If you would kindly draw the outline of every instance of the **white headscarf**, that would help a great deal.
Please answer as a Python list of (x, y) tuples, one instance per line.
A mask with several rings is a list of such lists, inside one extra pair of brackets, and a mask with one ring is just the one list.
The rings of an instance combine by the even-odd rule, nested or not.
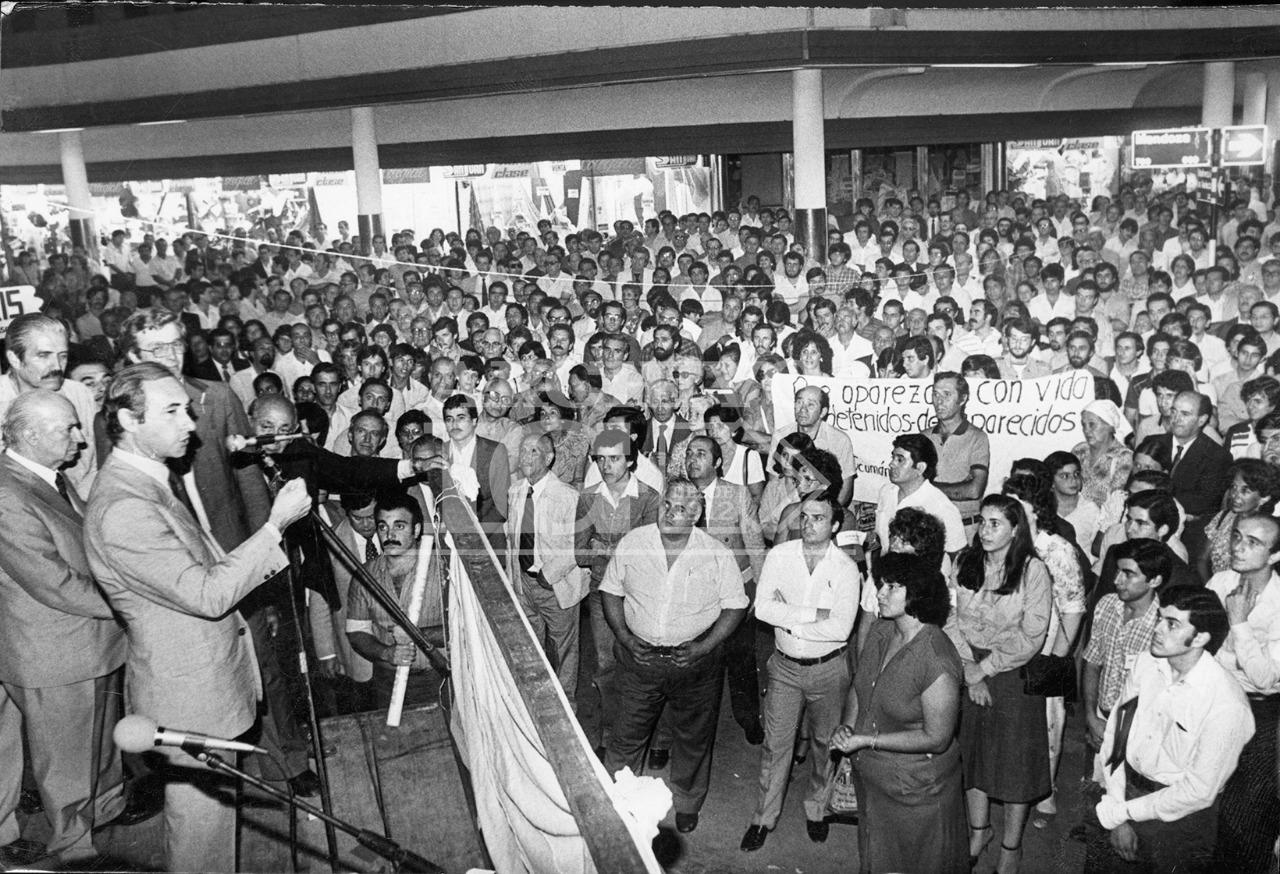
[(1089, 413), (1095, 416), (1111, 427), (1117, 440), (1122, 441), (1130, 433), (1131, 429), (1129, 424), (1113, 401), (1104, 399), (1099, 399), (1090, 403), (1083, 409), (1083, 413)]

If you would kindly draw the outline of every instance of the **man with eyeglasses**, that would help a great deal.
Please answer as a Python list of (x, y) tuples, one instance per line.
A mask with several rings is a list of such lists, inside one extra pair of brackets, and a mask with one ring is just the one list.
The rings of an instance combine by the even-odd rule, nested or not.
[(681, 476), (668, 481), (656, 524), (642, 526), (625, 535), (618, 543), (599, 588), (605, 618), (617, 639), (617, 697), (613, 736), (606, 748), (605, 767), (613, 774), (624, 766), (639, 771), (647, 741), (665, 707), (675, 734), (670, 763), (677, 831), (685, 834), (696, 829), (710, 781), (710, 763), (722, 695), (723, 643), (743, 619), (749, 602), (732, 552), (696, 524), (703, 514), (703, 497), (697, 486)]
[[(82, 423), (93, 423), (97, 410), (92, 391), (77, 381), (65, 379), (68, 351), (68, 336), (63, 323), (38, 313), (20, 315), (10, 323), (5, 335), (9, 373), (0, 378), (0, 419), (4, 416), (9, 406), (18, 396), (37, 389), (53, 391), (70, 401)], [(65, 476), (82, 498), (86, 499), (98, 468), (97, 453), (93, 440), (87, 440), (75, 464), (65, 469)]]
[[(190, 441), (184, 457), (167, 459), (175, 494), (185, 496), (200, 527), (227, 553), (237, 548), (265, 523), (271, 511), (271, 497), (266, 482), (256, 467), (232, 465), (227, 437), (252, 433), (244, 407), (226, 384), (206, 382), (181, 375), (185, 342), (180, 321), (169, 311), (154, 309), (135, 312), (122, 327), (121, 346), (129, 363), (154, 362), (168, 368), (183, 387), (189, 400), (197, 439)], [(283, 761), (287, 778), (297, 793), (311, 796), (319, 791), (318, 779), (308, 766), (309, 746), (293, 712), (292, 701), (276, 656), (274, 638), (279, 625), (279, 611), (272, 598), (279, 595), (265, 590), (245, 612), (260, 664), (267, 708), (260, 744)]]
[(515, 400), (515, 393), (510, 380), (498, 378), (491, 378), (486, 385), (481, 397), (482, 401), (479, 421), (476, 428), (476, 435), (500, 443), (506, 447), (512, 475), (518, 469), (521, 453), (522, 430), (509, 416)]

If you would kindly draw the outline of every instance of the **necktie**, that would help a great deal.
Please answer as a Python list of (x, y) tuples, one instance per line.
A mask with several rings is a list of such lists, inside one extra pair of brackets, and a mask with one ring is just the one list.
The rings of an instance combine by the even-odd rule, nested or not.
[(1175, 450), (1170, 470), (1176, 469), (1182, 457), (1184, 450), (1184, 446), (1181, 444), (1177, 444)]
[(532, 486), (530, 485), (521, 518), (518, 546), (519, 550), (518, 561), (521, 569), (526, 575), (533, 576), (531, 569), (535, 560), (535, 539), (534, 518), (535, 506)]
[(230, 370), (228, 365), (224, 364), (223, 363), (222, 368), (223, 381), (226, 383), (229, 383), (231, 376)]
[(481, 276), (481, 282), (482, 298), (487, 304), (487, 278), (483, 273)]
[(710, 500), (704, 491), (703, 495), (704, 499), (704, 508), (695, 526), (705, 530), (707, 529), (707, 519), (710, 508)]
[(667, 424), (662, 423), (658, 425), (658, 436), (655, 445), (655, 461), (659, 470), (665, 470), (667, 457), (669, 450), (669, 444), (666, 436)]
[(63, 473), (59, 471), (55, 475), (55, 487), (62, 498), (70, 505), (74, 508), (74, 504), (70, 496), (66, 479)]
[(365, 559), (366, 563), (372, 561), (379, 556), (378, 550), (372, 537), (365, 540)]
[(193, 520), (199, 526), (199, 520), (194, 507), (181, 476), (175, 471), (169, 470), (169, 483), (170, 489), (175, 497), (189, 512)]

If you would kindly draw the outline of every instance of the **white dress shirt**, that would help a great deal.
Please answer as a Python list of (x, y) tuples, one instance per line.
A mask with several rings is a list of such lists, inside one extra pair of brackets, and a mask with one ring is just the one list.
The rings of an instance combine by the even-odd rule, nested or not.
[[(1258, 597), (1245, 622), (1233, 625), (1226, 640), (1216, 655), (1217, 660), (1229, 671), (1245, 692), (1269, 695), (1280, 693), (1280, 576), (1273, 571), (1271, 578)], [(1226, 598), (1240, 585), (1240, 573), (1228, 570), (1214, 575), (1206, 584), (1225, 604)]]
[[(1133, 800), (1125, 801), (1125, 768), (1120, 765), (1105, 774), (1106, 793), (1095, 809), (1102, 827), (1112, 829), (1127, 821), (1176, 821), (1211, 806), (1235, 769), (1241, 749), (1254, 733), (1254, 720), (1243, 691), (1222, 666), (1206, 652), (1181, 679), (1175, 679), (1168, 661), (1143, 652), (1136, 660), (1120, 700), (1139, 699), (1126, 746), (1126, 760), (1140, 774), (1166, 787)], [(1112, 751), (1121, 706), (1116, 706), (1109, 715), (1101, 753), (1104, 763)]]
[[(816, 658), (827, 654), (846, 644), (856, 619), (864, 583), (856, 563), (831, 541), (811, 573), (805, 560), (803, 540), (794, 540), (775, 545), (766, 555), (757, 588), (756, 618), (775, 627), (775, 644), (780, 652), (794, 658)], [(819, 620), (816, 613), (820, 608), (831, 611), (826, 619)], [(780, 594), (784, 600), (775, 600), (775, 593)]]

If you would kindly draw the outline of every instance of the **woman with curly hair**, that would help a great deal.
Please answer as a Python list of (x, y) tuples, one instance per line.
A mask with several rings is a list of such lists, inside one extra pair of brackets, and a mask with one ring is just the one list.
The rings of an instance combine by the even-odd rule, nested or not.
[(832, 376), (833, 352), (827, 339), (816, 332), (806, 329), (800, 329), (791, 340), (791, 355), (796, 367), (796, 373), (807, 376)]
[(860, 666), (847, 697), (842, 723), (832, 734), (831, 747), (856, 755), (855, 781), (859, 802), (859, 860), (862, 873), (899, 872), (903, 874), (958, 874), (967, 871), (960, 749), (956, 736), (963, 671), (959, 655), (942, 627), (951, 609), (944, 577), (935, 569), (922, 569), (919, 561), (909, 555), (889, 553), (877, 561), (879, 614), (860, 654)]
[(1016, 874), (1020, 866), (1022, 837), (1031, 803), (1048, 796), (1051, 789), (1044, 699), (1025, 693), (1020, 671), (1044, 646), (1052, 612), (1052, 582), (1044, 563), (1036, 556), (1026, 514), (1017, 498), (989, 494), (980, 504), (980, 522), (973, 544), (960, 555), (955, 574), (956, 607), (946, 629), (963, 662), (966, 692), (962, 697), (960, 731), (961, 757), (970, 832), (969, 851), (973, 865), (991, 841), (990, 798), (1003, 801), (1005, 809), (998, 874)]
[(1230, 539), (1236, 518), (1255, 513), (1272, 514), (1280, 495), (1280, 471), (1263, 460), (1245, 458), (1235, 462), (1229, 470), (1231, 484), (1226, 494), (1224, 506), (1205, 527), (1206, 549), (1197, 559), (1201, 578), (1207, 580), (1213, 575), (1230, 569)]
[[(1055, 494), (1041, 479), (1028, 474), (1009, 476), (1001, 492), (1020, 501), (1026, 514), (1036, 554), (1049, 570), (1052, 586), (1053, 610), (1041, 655), (1068, 656), (1087, 612), (1084, 572), (1076, 546), (1052, 531), (1057, 514)], [(1056, 778), (1056, 771), (1060, 761), (1065, 723), (1065, 700), (1062, 696), (1045, 697), (1051, 785)], [(1051, 815), (1057, 812), (1055, 797), (1051, 789), (1049, 797), (1039, 802), (1036, 808), (1037, 813)], [(1032, 824), (1042, 829), (1047, 823), (1038, 817)]]

